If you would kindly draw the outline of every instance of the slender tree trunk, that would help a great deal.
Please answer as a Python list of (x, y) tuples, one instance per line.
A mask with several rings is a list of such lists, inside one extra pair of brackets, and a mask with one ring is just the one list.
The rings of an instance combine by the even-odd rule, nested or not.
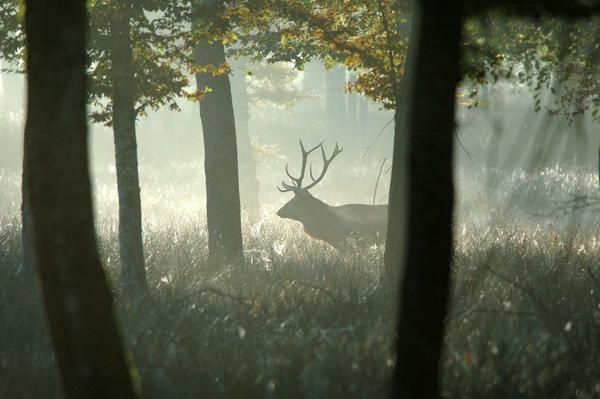
[(574, 116), (574, 120), (572, 125), (573, 129), (572, 145), (573, 147), (572, 151), (572, 156), (574, 160), (574, 165), (579, 168), (588, 170), (589, 161), (588, 156), (589, 135), (585, 123), (585, 117), (582, 113)]
[[(413, 57), (409, 65), (408, 97), (406, 117), (408, 157), (406, 188), (407, 198), (393, 194), (391, 208), (400, 208), (406, 200), (408, 228), (403, 238), (405, 251), (402, 258), (386, 259), (398, 269), (403, 265), (404, 273), (400, 291), (399, 317), (397, 328), (397, 360), (392, 397), (419, 398), (439, 398), (439, 363), (443, 345), (444, 320), (446, 316), (449, 299), (449, 285), (453, 235), (452, 229), (454, 193), (453, 176), (453, 134), (455, 119), (455, 92), (459, 76), (460, 41), (462, 26), (462, 5), (460, 1), (449, 3), (438, 0), (416, 1), (414, 34), (411, 40), (414, 45)], [(388, 241), (387, 246), (394, 245), (399, 241)]]
[[(215, 76), (209, 73), (198, 73), (195, 78), (199, 89), (211, 88), (200, 101), (200, 112), (202, 124), (205, 153), (205, 171), (207, 202), (207, 222), (209, 242), (209, 264), (213, 267), (223, 264), (238, 263), (242, 258), (242, 245), (238, 167), (236, 136), (234, 116), (229, 78), (227, 74)], [(225, 62), (224, 46), (221, 42), (205, 43), (198, 44), (194, 51), (194, 60), (199, 65), (222, 66)]]
[(246, 76), (243, 70), (238, 69), (232, 74), (231, 81), (234, 113), (235, 115), (237, 142), (239, 153), (239, 168), (240, 192), (241, 202), (247, 213), (248, 217), (251, 222), (257, 221), (260, 215), (258, 198), (259, 188), (259, 183), (256, 173), (256, 162), (250, 138), (249, 125), (249, 121), (250, 117), (249, 112)]
[[(491, 209), (497, 207), (497, 190), (499, 183), (499, 161), (501, 152), (502, 140), (504, 135), (503, 122), (501, 118), (505, 110), (502, 93), (496, 92), (492, 99), (492, 94), (495, 92), (494, 87), (484, 86), (482, 100), (485, 104), (489, 104), (481, 111), (488, 120), (491, 130), (491, 135), (487, 150), (486, 171), (486, 188), (488, 205)], [(494, 107), (488, 105), (493, 101)]]
[(6, 101), (7, 96), (6, 93), (4, 77), (5, 74), (6, 73), (2, 72), (3, 63), (1, 58), (0, 60), (0, 109), (4, 108)]
[[(347, 104), (348, 128), (347, 126), (349, 138), (351, 139), (351, 147), (354, 149), (361, 149), (360, 137), (359, 130), (359, 121), (358, 106), (360, 98), (359, 94), (355, 93), (346, 94)], [(349, 81), (351, 82), (356, 80), (355, 74), (350, 72)]]
[(86, 31), (87, 25), (86, 2), (82, 0), (66, 0), (59, 3), (37, 0), (27, 0), (26, 13), (28, 91), (27, 118), (25, 132), (26, 192), (32, 218), (31, 233), (34, 261), (40, 280), (51, 336), (67, 398), (136, 398), (136, 394), (113, 312), (111, 296), (97, 252), (93, 222), (90, 182), (88, 168), (86, 110)]
[(143, 252), (141, 204), (139, 180), (135, 121), (136, 117), (134, 105), (134, 90), (133, 61), (130, 37), (130, 4), (116, 8), (111, 24), (112, 99), (113, 103), (112, 113), (119, 203), (119, 237), (121, 282), (125, 297), (130, 300), (136, 299), (147, 292), (147, 286)]
[(323, 90), (325, 75), (325, 70), (323, 64), (319, 61), (312, 60), (305, 64), (304, 72), (304, 76), (302, 86), (302, 90), (309, 92), (315, 92), (318, 94), (322, 94)]
[(325, 97), (326, 103), (327, 119), (329, 123), (329, 132), (330, 137), (334, 138), (341, 143), (345, 143), (344, 131), (346, 127), (347, 121), (344, 92), (345, 76), (344, 69), (341, 67), (335, 67), (330, 70), (326, 70), (326, 93)]
[(598, 154), (597, 161), (597, 174), (599, 187), (600, 189), (600, 146), (599, 144), (598, 151), (597, 156)]
[(361, 95), (358, 100), (358, 138), (360, 147), (363, 148), (367, 145), (368, 127), (368, 100)]

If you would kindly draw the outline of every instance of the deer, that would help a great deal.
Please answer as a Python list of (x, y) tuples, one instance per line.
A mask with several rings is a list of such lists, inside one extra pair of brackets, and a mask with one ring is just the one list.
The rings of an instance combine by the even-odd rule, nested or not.
[[(277, 215), (282, 218), (292, 219), (303, 224), (304, 230), (308, 235), (316, 239), (324, 241), (336, 249), (341, 250), (346, 248), (353, 243), (361, 246), (385, 241), (387, 227), (388, 205), (349, 204), (338, 206), (332, 206), (313, 196), (309, 190), (322, 181), (331, 163), (344, 150), (336, 144), (331, 156), (327, 157), (324, 147), (323, 142), (307, 150), (300, 139), (300, 146), (302, 157), (300, 173), (298, 177), (294, 177), (289, 171), (289, 165), (286, 163), (285, 172), (291, 183), (282, 182), (277, 188), (281, 193), (292, 192), (295, 196), (277, 211)], [(309, 174), (312, 181), (307, 185), (303, 186), (309, 155), (320, 148), (323, 162), (321, 173), (315, 178), (311, 163), (309, 167)]]

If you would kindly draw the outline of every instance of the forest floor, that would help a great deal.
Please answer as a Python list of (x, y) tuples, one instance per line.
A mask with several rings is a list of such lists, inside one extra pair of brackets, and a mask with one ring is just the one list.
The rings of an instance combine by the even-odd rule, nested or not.
[[(379, 247), (342, 253), (308, 237), (297, 223), (275, 218), (276, 196), (258, 224), (244, 226), (245, 265), (225, 268), (217, 275), (208, 273), (205, 265), (207, 241), (202, 217), (188, 217), (201, 212), (200, 183), (193, 166), (176, 171), (181, 183), (169, 189), (142, 191), (145, 208), (144, 241), (150, 296), (136, 305), (119, 300), (117, 221), (111, 217), (116, 201), (113, 183), (96, 184), (97, 230), (102, 261), (106, 265), (123, 331), (139, 374), (144, 398), (386, 398), (394, 362), (412, 362), (393, 353), (393, 336), (397, 295), (385, 291), (380, 284), (384, 248)], [(459, 178), (451, 310), (446, 321), (446, 350), (442, 361), (443, 395), (447, 398), (600, 398), (600, 206), (595, 177), (553, 168), (532, 176), (520, 172), (497, 174), (483, 170), (473, 178)], [(21, 268), (18, 174), (0, 170), (0, 339), (0, 398), (61, 398), (50, 342), (35, 277)], [(342, 180), (323, 197), (343, 201), (342, 186), (357, 187)], [(146, 174), (145, 187), (165, 187), (153, 174)]]
[[(298, 226), (272, 218), (245, 229), (246, 262), (243, 266), (226, 268), (218, 275), (208, 275), (204, 269), (206, 239), (201, 224), (145, 224), (146, 259), (152, 296), (136, 306), (116, 301), (128, 345), (131, 349), (146, 398), (386, 398), (390, 374), (396, 361), (411, 362), (403, 358), (395, 359), (392, 344), (396, 296), (385, 292), (380, 285), (383, 248), (343, 254), (307, 237)], [(600, 389), (600, 241), (596, 235), (545, 225), (518, 226), (512, 223), (496, 223), (491, 227), (457, 224), (456, 249), (453, 268), (453, 305), (447, 320), (446, 351), (442, 362), (444, 398), (598, 398)], [(54, 363), (38, 291), (31, 275), (21, 270), (20, 230), (17, 222), (3, 221), (0, 232), (0, 398), (61, 398), (54, 369)], [(101, 255), (118, 299), (118, 258), (115, 222), (98, 225)]]

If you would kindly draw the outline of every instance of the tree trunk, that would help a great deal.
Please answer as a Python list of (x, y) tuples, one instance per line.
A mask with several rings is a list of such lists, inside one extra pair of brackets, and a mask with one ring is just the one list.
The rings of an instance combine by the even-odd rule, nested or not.
[(328, 135), (344, 145), (346, 140), (344, 136), (347, 123), (347, 119), (344, 93), (345, 77), (345, 70), (341, 67), (336, 67), (325, 71), (326, 81), (326, 92), (325, 96), (328, 125), (329, 130)]
[(143, 252), (141, 204), (139, 180), (135, 121), (136, 117), (134, 105), (134, 84), (132, 50), (130, 38), (130, 5), (125, 5), (116, 9), (111, 24), (112, 99), (113, 103), (112, 113), (119, 203), (119, 237), (121, 282), (125, 297), (129, 300), (134, 300), (147, 293), (147, 286)]
[(0, 58), (0, 110), (4, 108), (7, 101), (6, 102), (7, 97), (6, 92), (4, 78), (5, 73), (3, 72), (2, 71), (3, 63), (2, 65), (2, 61)]
[(600, 187), (600, 144), (598, 148), (597, 166), (598, 181), (599, 189)]
[[(413, 53), (408, 67), (406, 127), (408, 163), (406, 173), (406, 199), (393, 192), (391, 208), (398, 209), (407, 201), (406, 213), (407, 229), (403, 237), (388, 236), (388, 247), (404, 241), (402, 258), (386, 259), (397, 269), (404, 268), (404, 274), (400, 292), (399, 316), (397, 328), (397, 363), (394, 376), (393, 397), (420, 398), (439, 398), (439, 363), (443, 345), (444, 320), (449, 302), (449, 285), (452, 250), (452, 230), (454, 191), (453, 182), (453, 135), (455, 116), (455, 92), (459, 76), (460, 43), (462, 24), (462, 5), (460, 1), (448, 5), (440, 0), (421, 0), (416, 3), (414, 32), (411, 42)], [(394, 162), (399, 161), (395, 152)]]
[[(361, 150), (362, 148), (360, 141), (359, 126), (358, 104), (360, 99), (359, 94), (355, 93), (346, 93), (347, 105), (347, 117), (348, 121), (347, 126), (349, 139), (350, 139), (349, 143), (351, 143), (351, 148)], [(355, 81), (356, 77), (354, 73), (350, 73), (349, 80), (351, 82)]]
[[(234, 115), (229, 78), (227, 74), (215, 76), (209, 73), (200, 73), (195, 75), (198, 89), (211, 88), (200, 101), (200, 113), (202, 124), (205, 153), (205, 171), (207, 203), (207, 222), (209, 242), (209, 265), (213, 267), (224, 264), (238, 263), (242, 258), (242, 244), (237, 149)], [(199, 65), (221, 67), (225, 62), (224, 45), (220, 42), (204, 43), (199, 44), (194, 50), (194, 60)]]
[(259, 183), (256, 173), (256, 163), (250, 138), (249, 127), (249, 118), (248, 99), (246, 77), (244, 71), (239, 68), (233, 72), (231, 79), (233, 105), (235, 117), (236, 127), (237, 142), (239, 153), (239, 168), (240, 190), (241, 203), (248, 215), (248, 219), (252, 222), (256, 222), (260, 216), (258, 196), (259, 190)]
[(368, 130), (368, 100), (361, 95), (358, 100), (359, 104), (358, 105), (358, 137), (360, 148), (364, 148), (367, 144)]
[(26, 200), (30, 207), (32, 220), (31, 231), (34, 264), (39, 274), (44, 302), (52, 340), (67, 398), (136, 398), (136, 394), (113, 312), (111, 295), (98, 257), (93, 222), (90, 181), (88, 167), (86, 112), (86, 31), (87, 25), (86, 2), (82, 0), (64, 1), (60, 3), (37, 0), (27, 0), (25, 22), (27, 42), (28, 98), (24, 148), (26, 164)]

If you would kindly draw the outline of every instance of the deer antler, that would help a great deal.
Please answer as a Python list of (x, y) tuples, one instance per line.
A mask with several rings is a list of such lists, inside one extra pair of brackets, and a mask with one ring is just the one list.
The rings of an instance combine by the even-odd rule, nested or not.
[(298, 141), (300, 145), (302, 153), (302, 162), (300, 176), (296, 178), (289, 173), (289, 166), (286, 162), (285, 170), (287, 175), (292, 181), (291, 185), (283, 181), (281, 187), (277, 187), (280, 192), (296, 191), (302, 189), (302, 182), (304, 178), (308, 155), (317, 149), (317, 148), (322, 147), (323, 142), (310, 149), (307, 152), (301, 140)]
[[(301, 189), (307, 190), (313, 187), (322, 180), (330, 164), (336, 156), (344, 150), (340, 148), (337, 143), (331, 156), (327, 158), (322, 142), (316, 146), (307, 151), (305, 149), (301, 140), (299, 140), (302, 153), (302, 162), (300, 176), (297, 178), (291, 175), (287, 163), (285, 170), (288, 177), (292, 180), (292, 184), (288, 184), (284, 181), (282, 181), (281, 187), (277, 187), (280, 192), (287, 192), (291, 191), (296, 192)], [(315, 179), (312, 169), (312, 163), (309, 167), (309, 171), (312, 181), (308, 186), (303, 188), (302, 184), (305, 174), (308, 156), (319, 147), (321, 148), (323, 163), (323, 168), (319, 177)]]
[(304, 187), (305, 190), (309, 190), (321, 181), (324, 177), (329, 166), (335, 157), (337, 157), (343, 150), (343, 148), (340, 148), (336, 142), (335, 148), (329, 158), (327, 158), (323, 145), (321, 143), (321, 149), (323, 161), (323, 168), (319, 177), (315, 179), (312, 170), (312, 163), (310, 166), (309, 170), (312, 181), (308, 186)]

